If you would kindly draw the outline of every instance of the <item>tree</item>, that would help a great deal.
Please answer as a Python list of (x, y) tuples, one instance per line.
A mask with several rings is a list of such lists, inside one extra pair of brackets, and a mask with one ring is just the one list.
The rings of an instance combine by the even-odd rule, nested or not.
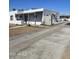
[(13, 11), (16, 11), (15, 7), (14, 9), (13, 7)]
[(24, 9), (18, 9), (18, 11), (24, 11)]
[(21, 11), (24, 11), (24, 9), (21, 9)]
[(18, 9), (18, 11), (21, 11), (21, 9)]

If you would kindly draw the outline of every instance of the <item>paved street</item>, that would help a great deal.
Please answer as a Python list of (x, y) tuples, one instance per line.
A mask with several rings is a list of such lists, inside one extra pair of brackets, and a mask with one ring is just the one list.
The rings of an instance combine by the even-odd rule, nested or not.
[(10, 59), (69, 59), (69, 48), (70, 34), (70, 28), (67, 24), (66, 26), (64, 22), (63, 24), (56, 25), (49, 27), (51, 28), (45, 29), (44, 29), (40, 31), (33, 33), (29, 33), (25, 34), (27, 33), (18, 36), (16, 37), (10, 37), (9, 44), (9, 49), (10, 57), (9, 55)]

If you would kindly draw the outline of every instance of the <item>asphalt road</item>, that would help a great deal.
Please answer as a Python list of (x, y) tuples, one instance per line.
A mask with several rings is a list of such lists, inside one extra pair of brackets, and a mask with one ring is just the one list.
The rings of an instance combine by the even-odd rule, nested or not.
[[(70, 40), (69, 41), (70, 37), (70, 28), (67, 24), (66, 26), (64, 22), (63, 24), (60, 24), (55, 26), (51, 26), (50, 28), (42, 30), (38, 32), (29, 34), (25, 34), (17, 37), (13, 37), (11, 38), (10, 36), (9, 47), (9, 52), (10, 56), (9, 54), (10, 59), (62, 59), (63, 58), (64, 59), (63, 54), (64, 56), (65, 51), (67, 51), (68, 53), (65, 54), (69, 56), (69, 42)], [(69, 58), (70, 57), (66, 58), (69, 59)]]

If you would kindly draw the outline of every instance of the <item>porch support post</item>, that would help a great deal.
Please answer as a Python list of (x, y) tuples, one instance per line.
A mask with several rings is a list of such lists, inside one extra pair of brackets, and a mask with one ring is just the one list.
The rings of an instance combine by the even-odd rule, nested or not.
[(29, 12), (28, 15), (28, 24), (30, 24), (29, 16)]
[(36, 17), (36, 13), (35, 11), (34, 15), (35, 27), (36, 25), (36, 21), (37, 15)]
[(23, 24), (24, 22), (25, 19), (24, 18), (24, 13), (23, 16)]

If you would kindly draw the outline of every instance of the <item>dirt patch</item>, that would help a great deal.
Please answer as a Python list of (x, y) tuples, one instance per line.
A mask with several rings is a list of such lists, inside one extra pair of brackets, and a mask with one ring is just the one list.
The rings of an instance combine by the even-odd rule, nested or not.
[(9, 24), (9, 28), (18, 26), (20, 25), (14, 24)]
[(11, 29), (9, 29), (9, 35), (10, 37), (13, 36), (19, 35), (24, 33), (27, 32), (38, 32), (36, 31), (43, 29), (39, 27), (34, 27), (30, 26), (32, 27), (26, 26), (24, 27), (17, 28)]

